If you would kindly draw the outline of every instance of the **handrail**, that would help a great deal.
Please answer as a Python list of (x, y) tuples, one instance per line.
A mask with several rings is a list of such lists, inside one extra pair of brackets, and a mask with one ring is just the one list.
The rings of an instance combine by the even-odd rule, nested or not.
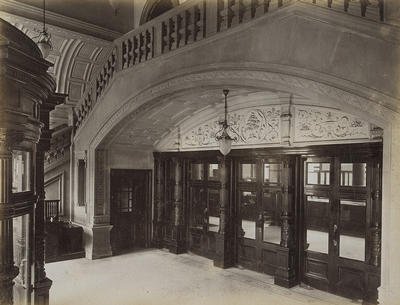
[(122, 36), (114, 41), (114, 47), (107, 59), (95, 78), (93, 78), (75, 109), (77, 116), (75, 127), (79, 128), (112, 80), (116, 72), (127, 69), (144, 62), (216, 34), (238, 25), (260, 17), (267, 13), (297, 1), (344, 11), (349, 14), (356, 15), (377, 21), (383, 21), (383, 10), (384, 0), (233, 0), (189, 0), (170, 10)]

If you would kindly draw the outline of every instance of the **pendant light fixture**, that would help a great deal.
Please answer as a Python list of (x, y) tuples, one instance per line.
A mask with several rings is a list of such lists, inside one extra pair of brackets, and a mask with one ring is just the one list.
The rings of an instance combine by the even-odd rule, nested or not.
[(229, 90), (224, 88), (223, 92), (225, 100), (225, 105), (224, 120), (220, 123), (222, 127), (222, 129), (216, 133), (216, 140), (218, 141), (219, 145), (219, 149), (221, 153), (225, 156), (231, 151), (232, 142), (236, 140), (236, 139), (231, 137), (228, 132), (229, 131), (230, 127), (227, 120), (227, 96), (229, 92)]
[(45, 0), (43, 0), (43, 28), (38, 37), (37, 45), (42, 53), (43, 58), (47, 58), (49, 56), (51, 49), (52, 51), (51, 37), (49, 33), (47, 32), (46, 27), (46, 17), (45, 13), (46, 11), (45, 4)]

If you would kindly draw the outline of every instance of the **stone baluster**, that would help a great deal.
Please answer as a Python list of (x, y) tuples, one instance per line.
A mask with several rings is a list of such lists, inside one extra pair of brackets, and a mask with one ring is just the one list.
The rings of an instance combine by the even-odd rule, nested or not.
[[(13, 304), (13, 280), (18, 274), (18, 268), (14, 266), (13, 249), (13, 218), (5, 217), (3, 213), (0, 216), (0, 304), (6, 305)], [(1, 138), (0, 147), (0, 209), (3, 209), (10, 204), (10, 197), (12, 190), (12, 153), (6, 142)]]

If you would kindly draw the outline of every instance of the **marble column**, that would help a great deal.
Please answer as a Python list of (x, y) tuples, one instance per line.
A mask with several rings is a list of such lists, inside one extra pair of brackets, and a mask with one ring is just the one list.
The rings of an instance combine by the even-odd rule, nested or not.
[(170, 248), (170, 252), (177, 254), (185, 253), (186, 251), (185, 229), (183, 221), (183, 199), (182, 176), (182, 160), (175, 158), (173, 159), (174, 169), (174, 177), (175, 181), (174, 188), (174, 225), (172, 243)]
[(294, 224), (294, 201), (293, 192), (294, 172), (295, 164), (292, 159), (287, 159), (282, 161), (282, 170), (281, 174), (282, 180), (282, 193), (281, 238), (280, 247), (277, 247), (277, 266), (274, 279), (275, 284), (289, 288), (297, 284), (296, 279), (296, 275), (294, 259), (295, 253)]
[[(13, 303), (13, 280), (18, 274), (18, 268), (14, 266), (13, 249), (13, 219), (8, 217), (2, 213), (0, 215), (0, 304), (8, 305)], [(3, 210), (6, 206), (10, 204), (10, 197), (12, 190), (12, 152), (6, 145), (4, 142), (0, 142), (0, 209)]]
[(220, 162), (220, 181), (221, 185), (220, 194), (220, 218), (219, 231), (216, 235), (216, 255), (214, 261), (214, 266), (222, 268), (228, 268), (233, 266), (233, 254), (232, 241), (233, 235), (230, 216), (229, 190), (228, 187), (229, 177), (228, 162), (226, 161), (226, 157), (221, 157)]

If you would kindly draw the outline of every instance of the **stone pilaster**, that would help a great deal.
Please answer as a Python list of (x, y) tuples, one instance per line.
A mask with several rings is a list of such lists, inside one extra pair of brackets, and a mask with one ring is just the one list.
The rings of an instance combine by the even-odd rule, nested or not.
[[(13, 303), (13, 279), (18, 275), (18, 268), (14, 266), (13, 249), (13, 218), (6, 218), (0, 213), (0, 304), (8, 305)], [(1, 208), (10, 204), (10, 197), (12, 190), (12, 154), (4, 142), (0, 142), (0, 204)]]
[(284, 93), (280, 93), (279, 96), (281, 104), (281, 118), (280, 122), (281, 126), (280, 125), (281, 139), (281, 144), (285, 146), (290, 146), (292, 141), (291, 136), (291, 132), (292, 110), (292, 95), (290, 94)]
[(229, 172), (226, 159), (224, 156), (220, 161), (220, 180), (221, 184), (220, 195), (220, 222), (219, 231), (216, 235), (216, 256), (214, 262), (214, 266), (222, 268), (228, 268), (233, 266), (233, 255), (232, 242), (233, 234), (231, 229), (230, 212), (229, 195), (228, 190)]
[(174, 187), (174, 226), (173, 233), (172, 244), (170, 248), (170, 252), (177, 254), (186, 253), (186, 236), (185, 227), (183, 221), (183, 211), (182, 172), (182, 161), (178, 159), (173, 159), (175, 184)]

